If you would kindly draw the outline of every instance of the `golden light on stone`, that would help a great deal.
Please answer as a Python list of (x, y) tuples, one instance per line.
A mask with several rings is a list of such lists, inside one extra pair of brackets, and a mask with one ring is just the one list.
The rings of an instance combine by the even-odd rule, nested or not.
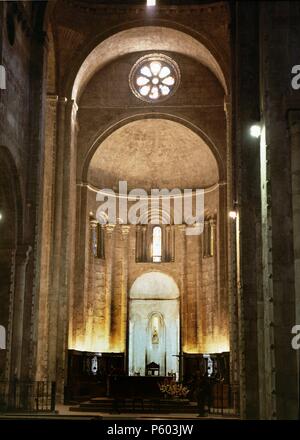
[(205, 343), (205, 349), (204, 351), (208, 353), (218, 353), (229, 352), (229, 342), (228, 338), (224, 336), (225, 337), (220, 337), (216, 338), (216, 340), (213, 338), (207, 338), (206, 342)]

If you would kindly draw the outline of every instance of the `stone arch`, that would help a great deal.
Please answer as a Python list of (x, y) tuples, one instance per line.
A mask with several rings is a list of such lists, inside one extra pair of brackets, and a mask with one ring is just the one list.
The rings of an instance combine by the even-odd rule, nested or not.
[(157, 298), (162, 296), (166, 299), (177, 299), (179, 296), (179, 290), (178, 286), (176, 282), (171, 275), (165, 273), (161, 271), (155, 271), (151, 270), (143, 273), (143, 274), (138, 276), (132, 284), (129, 291), (129, 297), (132, 299), (147, 299), (151, 293), (151, 288), (155, 294), (150, 298)]
[[(136, 278), (129, 291), (129, 371), (131, 374), (137, 371), (146, 374), (146, 365), (153, 362), (159, 365), (160, 369), (160, 375), (165, 375), (171, 371), (177, 374), (179, 373), (177, 360), (174, 354), (179, 356), (180, 348), (179, 340), (180, 338), (180, 331), (179, 288), (173, 278), (163, 272), (153, 270), (144, 273)], [(157, 317), (156, 332), (154, 336), (152, 317)]]
[[(153, 19), (150, 26), (144, 21), (139, 20), (128, 23), (124, 23), (96, 36), (91, 42), (86, 44), (81, 55), (70, 69), (69, 74), (65, 80), (65, 95), (76, 101), (87, 83), (94, 73), (106, 64), (118, 57), (127, 53), (145, 50), (169, 50), (191, 56), (209, 68), (217, 78), (223, 87), (225, 94), (229, 94), (229, 76), (226, 67), (226, 63), (220, 50), (204, 32), (198, 32), (176, 22), (159, 19)], [(151, 32), (154, 40), (159, 38), (159, 32), (164, 32), (165, 44), (150, 42), (142, 48), (138, 44), (140, 37), (136, 36), (136, 48), (134, 42), (134, 34), (145, 35), (145, 31), (149, 36)], [(128, 38), (128, 48), (124, 45), (125, 38)], [(118, 50), (118, 44), (122, 46), (123, 50)], [(165, 42), (168, 37), (168, 44)], [(93, 62), (96, 58), (97, 62)]]
[(145, 119), (164, 119), (176, 122), (181, 124), (195, 133), (204, 141), (211, 151), (218, 165), (219, 181), (221, 183), (226, 180), (226, 165), (223, 160), (217, 145), (214, 140), (207, 135), (202, 129), (192, 122), (185, 118), (179, 116), (166, 113), (152, 113), (148, 113), (132, 115), (118, 120), (108, 126), (105, 130), (101, 130), (95, 137), (91, 144), (84, 161), (81, 174), (82, 183), (87, 184), (88, 182), (88, 171), (91, 160), (96, 151), (104, 140), (114, 132), (120, 128), (134, 121)]

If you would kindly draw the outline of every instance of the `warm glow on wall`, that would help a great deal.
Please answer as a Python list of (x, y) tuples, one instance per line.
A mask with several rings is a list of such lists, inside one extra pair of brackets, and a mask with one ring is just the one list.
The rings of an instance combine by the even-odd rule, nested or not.
[(103, 353), (112, 352), (119, 353), (124, 351), (124, 344), (122, 344), (122, 341), (113, 341), (113, 347), (109, 340), (109, 338), (104, 335), (102, 329), (97, 329), (87, 328), (86, 332), (84, 337), (78, 337), (73, 338), (73, 342), (69, 341), (69, 349), (74, 350), (86, 352), (99, 352)]
[(102, 327), (94, 328), (94, 330), (92, 325), (88, 325), (89, 323), (86, 324), (85, 334), (81, 336), (73, 337), (73, 341), (69, 343), (69, 349), (80, 351), (91, 352), (107, 352), (111, 351), (109, 345), (109, 341), (107, 337), (102, 333), (104, 333)]
[(215, 353), (229, 352), (230, 351), (228, 338), (226, 337), (220, 337), (216, 338), (212, 338), (211, 342), (209, 339), (211, 338), (207, 338), (205, 342), (205, 352), (210, 354)]

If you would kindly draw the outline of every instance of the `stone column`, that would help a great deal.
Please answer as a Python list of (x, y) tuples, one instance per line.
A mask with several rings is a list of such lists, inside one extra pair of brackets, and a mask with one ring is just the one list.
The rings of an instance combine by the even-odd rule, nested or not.
[(23, 335), (24, 313), (24, 304), (26, 281), (26, 272), (27, 264), (29, 260), (29, 256), (32, 249), (29, 245), (18, 246), (15, 259), (15, 286), (13, 302), (13, 314), (12, 337), (11, 369), (11, 377), (20, 379), (21, 372), (22, 354)]
[(76, 163), (76, 141), (77, 127), (76, 120), (77, 106), (74, 101), (68, 101), (64, 98), (59, 98), (58, 105), (58, 117), (57, 164), (55, 179), (55, 204), (53, 234), (52, 283), (49, 295), (49, 365), (49, 379), (57, 381), (57, 393), (58, 401), (63, 401), (64, 385), (66, 374), (66, 359), (68, 336), (68, 326), (71, 291), (73, 280), (74, 245), (75, 241), (76, 197), (76, 181), (75, 177)]
[(85, 345), (89, 351), (94, 351), (94, 343), (96, 341), (93, 334), (94, 330), (94, 326), (95, 298), (96, 294), (95, 283), (95, 279), (96, 275), (95, 270), (95, 258), (98, 258), (98, 221), (92, 218), (89, 222), (89, 230), (90, 234), (88, 246), (89, 246), (88, 253), (88, 262), (87, 260), (88, 267), (88, 271), (87, 290), (84, 299), (84, 314), (85, 324), (84, 328), (85, 338)]
[[(218, 301), (219, 307), (218, 315), (219, 323), (219, 334), (222, 333), (222, 339), (226, 330), (226, 337), (228, 334), (227, 326), (228, 312), (228, 297), (227, 274), (227, 217), (227, 189), (226, 185), (222, 184), (219, 187), (219, 199), (218, 222), (218, 226), (217, 231), (218, 235), (217, 246), (214, 248), (217, 254), (215, 257), (215, 269), (217, 276)], [(215, 228), (213, 232), (217, 232)]]
[(64, 143), (65, 121), (65, 116), (67, 100), (65, 97), (59, 97), (57, 111), (57, 131), (56, 154), (55, 182), (54, 189), (54, 201), (55, 199), (52, 232), (51, 263), (50, 286), (48, 298), (48, 317), (49, 321), (48, 334), (48, 376), (50, 380), (56, 381), (56, 343), (57, 333), (58, 311), (59, 283), (59, 277), (60, 257), (62, 230), (61, 231), (62, 211), (62, 205), (64, 162)]
[[(230, 218), (229, 219), (228, 211), (232, 209), (236, 209), (235, 201), (236, 199), (235, 176), (233, 166), (232, 132), (232, 113), (231, 96), (227, 95), (224, 100), (224, 107), (226, 118), (227, 161), (227, 207), (226, 218), (225, 220), (227, 224), (227, 243), (228, 255), (227, 262), (228, 314), (228, 323), (230, 354), (230, 380), (235, 392), (235, 396), (237, 396), (238, 386), (238, 323), (236, 318), (237, 316), (237, 264), (236, 241), (236, 232), (237, 222)], [(238, 407), (238, 403), (235, 397), (234, 407), (237, 411)]]
[(196, 352), (197, 350), (198, 335), (197, 330), (198, 326), (197, 317), (197, 278), (198, 262), (197, 253), (199, 248), (197, 239), (200, 238), (196, 235), (187, 235), (185, 240), (186, 244), (186, 248), (185, 253), (186, 257), (185, 266), (185, 270), (186, 288), (184, 298), (184, 311), (185, 335), (185, 345), (189, 352)]
[(112, 293), (113, 295), (112, 288), (113, 284), (112, 280), (113, 274), (114, 247), (114, 234), (113, 234), (115, 226), (113, 225), (107, 225), (105, 229), (106, 231), (105, 253), (106, 257), (106, 268), (105, 287), (106, 299), (105, 318), (106, 336), (107, 346), (108, 351), (110, 348), (111, 330), (112, 330), (111, 326), (112, 300)]
[[(259, 377), (257, 326), (257, 299), (261, 291), (260, 281), (261, 267), (259, 256), (261, 243), (256, 233), (259, 229), (260, 223), (260, 167), (259, 140), (249, 137), (249, 129), (252, 122), (260, 120), (259, 59), (259, 6), (257, 2), (236, 2), (236, 22), (234, 47), (235, 51), (236, 81), (234, 82), (235, 92), (234, 124), (235, 130), (235, 167), (237, 179), (237, 201), (239, 205), (239, 223), (240, 233), (239, 250), (240, 287), (238, 291), (238, 309), (237, 318), (239, 325), (239, 377), (241, 418), (255, 419), (259, 418)], [(250, 19), (251, 27), (247, 26)]]
[(58, 95), (47, 95), (46, 100), (45, 146), (44, 151), (42, 176), (43, 186), (41, 194), (41, 204), (42, 208), (41, 213), (40, 248), (40, 274), (36, 274), (38, 278), (37, 282), (39, 291), (38, 298), (38, 309), (39, 317), (37, 320), (37, 351), (36, 376), (39, 381), (47, 378), (47, 356), (48, 352), (44, 349), (47, 345), (48, 323), (48, 304), (49, 284), (51, 260), (51, 234), (53, 211), (53, 196), (55, 153), (56, 137), (56, 124)]
[(40, 254), (42, 246), (41, 241), (42, 198), (43, 190), (43, 181), (41, 177), (43, 161), (43, 156), (45, 148), (44, 141), (45, 104), (46, 92), (46, 65), (48, 49), (48, 41), (46, 33), (40, 28), (35, 31), (30, 39), (29, 52), (30, 59), (28, 64), (30, 85), (28, 87), (28, 99), (30, 111), (27, 116), (28, 132), (28, 137), (26, 146), (28, 161), (22, 165), (26, 170), (26, 184), (23, 189), (26, 194), (26, 209), (22, 217), (24, 235), (22, 241), (31, 245), (33, 255), (27, 267), (28, 276), (24, 314), (27, 324), (23, 330), (23, 350), (24, 354), (22, 362), (22, 376), (33, 379), (36, 377), (37, 360), (37, 346), (39, 315), (39, 288), (41, 264)]
[(144, 225), (142, 225), (142, 229), (141, 236), (142, 237), (141, 242), (142, 243), (141, 246), (142, 251), (141, 252), (142, 257), (141, 261), (143, 262), (147, 261), (151, 261), (150, 258), (151, 258), (150, 251), (149, 252), (150, 247), (147, 246), (147, 227)]
[(11, 355), (12, 329), (14, 288), (15, 276), (15, 258), (16, 248), (0, 248), (0, 277), (1, 281), (0, 286), (0, 324), (4, 326), (6, 331), (6, 350), (0, 350), (0, 372), (1, 380), (9, 380), (10, 375)]
[[(293, 224), (294, 248), (295, 287), (295, 295), (296, 311), (295, 324), (300, 324), (300, 108), (299, 110), (289, 111), (288, 116), (291, 159), (292, 187)], [(300, 353), (299, 349), (297, 353), (298, 371), (298, 383), (300, 384)], [(300, 385), (298, 392), (300, 393)], [(300, 399), (300, 394), (297, 398)]]
[(122, 225), (121, 228), (122, 250), (122, 275), (121, 298), (121, 324), (120, 345), (124, 353), (124, 371), (126, 371), (127, 365), (127, 360), (126, 339), (127, 335), (128, 315), (128, 262), (129, 254), (128, 256), (129, 248), (129, 240), (130, 226)]
[(197, 240), (196, 257), (196, 299), (197, 313), (196, 317), (197, 347), (198, 352), (203, 352), (203, 335), (202, 328), (203, 314), (204, 316), (203, 309), (203, 298), (202, 275), (202, 257), (203, 253), (202, 244), (202, 239), (203, 233), (194, 238)]
[(292, 190), (293, 218), (294, 251), (295, 279), (296, 309), (297, 314), (296, 317), (296, 323), (300, 325), (300, 109), (293, 111), (289, 111), (288, 117), (291, 155)]
[(187, 339), (187, 334), (188, 322), (186, 314), (186, 296), (187, 292), (186, 283), (186, 230), (186, 225), (178, 225), (178, 231), (180, 235), (179, 245), (179, 249), (177, 249), (177, 254), (181, 255), (181, 262), (180, 285), (180, 356), (180, 378), (182, 378), (183, 372), (183, 352), (186, 347)]
[(77, 186), (76, 209), (76, 216), (77, 220), (75, 233), (76, 237), (75, 260), (75, 270), (73, 280), (71, 293), (69, 301), (69, 308), (70, 318), (69, 329), (71, 337), (69, 339), (72, 347), (77, 349), (84, 346), (84, 321), (85, 323), (84, 308), (85, 294), (87, 282), (85, 274), (85, 268), (88, 263), (90, 252), (89, 243), (90, 235), (90, 231), (88, 207), (88, 189), (86, 185)]
[[(297, 150), (297, 130), (292, 121), (292, 115), (289, 121), (292, 139), (290, 143), (287, 134), (287, 122), (284, 117), (284, 97), (292, 92), (286, 88), (289, 81), (280, 81), (276, 72), (278, 65), (282, 65), (282, 71), (290, 72), (291, 62), (289, 48), (290, 38), (297, 37), (288, 32), (290, 20), (296, 23), (297, 8), (292, 7), (287, 10), (284, 4), (279, 2), (275, 9), (267, 2), (260, 2), (260, 74), (262, 121), (261, 150), (262, 155), (261, 166), (263, 178), (261, 191), (262, 195), (263, 279), (264, 318), (263, 329), (265, 336), (264, 357), (260, 356), (259, 370), (264, 372), (264, 381), (265, 387), (264, 400), (260, 402), (260, 416), (269, 419), (297, 419), (299, 415), (299, 394), (297, 354), (291, 345), (291, 329), (295, 325), (296, 309), (294, 252), (295, 238), (293, 231), (295, 192), (295, 166), (299, 169), (292, 157)], [(274, 33), (274, 23), (278, 17), (282, 18), (276, 24), (276, 30)]]

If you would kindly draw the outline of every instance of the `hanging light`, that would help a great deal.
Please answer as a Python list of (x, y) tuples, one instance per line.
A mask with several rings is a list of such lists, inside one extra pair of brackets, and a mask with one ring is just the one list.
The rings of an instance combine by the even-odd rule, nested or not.
[(237, 212), (234, 210), (228, 212), (230, 213), (228, 214), (231, 219), (234, 220), (237, 218)]

